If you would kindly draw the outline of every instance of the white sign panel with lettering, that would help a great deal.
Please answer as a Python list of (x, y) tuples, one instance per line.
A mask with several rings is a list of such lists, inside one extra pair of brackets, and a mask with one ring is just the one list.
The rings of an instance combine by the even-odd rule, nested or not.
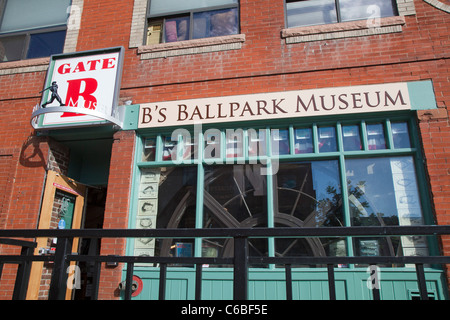
[(112, 48), (99, 51), (52, 56), (46, 82), (46, 86), (43, 90), (41, 105), (35, 109), (33, 115), (38, 111), (41, 116), (37, 123), (38, 127), (51, 127), (105, 123), (114, 116), (112, 108), (116, 107), (122, 69), (123, 48)]
[(386, 84), (316, 89), (221, 97), (163, 102), (148, 103), (140, 105), (139, 128), (187, 125), (198, 123), (214, 123), (271, 119), (348, 114), (387, 111), (410, 110), (411, 106), (407, 83), (391, 83)]

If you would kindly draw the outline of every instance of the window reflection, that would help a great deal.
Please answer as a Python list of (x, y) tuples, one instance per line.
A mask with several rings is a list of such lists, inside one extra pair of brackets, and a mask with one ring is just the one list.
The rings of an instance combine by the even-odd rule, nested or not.
[(310, 128), (303, 128), (301, 129), (296, 129), (295, 132), (295, 146), (294, 144), (296, 154), (308, 153), (312, 153), (313, 151), (312, 129)]
[(212, 37), (230, 35), (238, 33), (238, 11), (234, 8), (235, 9), (220, 10), (197, 13), (194, 13), (194, 39)]
[[(282, 163), (275, 178), (277, 189), (274, 205), (276, 209), (275, 222), (275, 227), (311, 227), (344, 226), (341, 202), (341, 196), (338, 165), (338, 161), (311, 161), (313, 162)], [(346, 255), (345, 241), (341, 239), (275, 239), (275, 249), (278, 255), (289, 256), (308, 255), (312, 256), (337, 255)]]
[(152, 137), (154, 138), (145, 138), (144, 141), (144, 148), (142, 156), (142, 161), (155, 161), (156, 151), (156, 138)]
[(267, 214), (266, 193), (266, 176), (261, 174), (261, 165), (223, 165), (219, 166), (209, 166), (205, 168), (204, 191), (204, 207), (207, 227), (217, 226), (222, 227), (238, 227), (242, 224), (254, 223), (259, 226), (265, 226)]
[(310, 1), (286, 1), (287, 13), (287, 19), (288, 27), (304, 26), (324, 24), (333, 23), (337, 22), (336, 9), (334, 0), (312, 0)]
[(173, 42), (187, 40), (189, 39), (189, 16), (183, 17), (177, 18), (167, 19), (165, 23), (165, 42)]
[(288, 27), (307, 26), (333, 23), (382, 17), (387, 17), (396, 15), (396, 11), (393, 5), (392, 1), (378, 0), (304, 0), (298, 1), (294, 0), (286, 0), (287, 20)]
[[(223, 165), (219, 166), (211, 166), (205, 167), (204, 189), (203, 194), (204, 210), (204, 215), (203, 228), (214, 228), (267, 227), (267, 191), (266, 176), (261, 174), (261, 169), (260, 165)], [(209, 239), (203, 241), (202, 250), (204, 255), (229, 256), (233, 256), (233, 241), (229, 239)], [(267, 239), (249, 239), (250, 255), (267, 255)]]
[(392, 133), (394, 145), (394, 148), (410, 148), (411, 146), (409, 134), (408, 125), (406, 122), (397, 122), (391, 124), (392, 129)]
[(247, 130), (249, 148), (248, 152), (250, 157), (262, 156), (266, 155), (266, 131), (262, 129), (258, 130), (252, 129)]
[(289, 131), (286, 129), (273, 129), (272, 131), (271, 129), (272, 151), (272, 155), (286, 155), (290, 153), (289, 136)]
[(368, 146), (369, 150), (373, 150), (386, 149), (386, 144), (384, 132), (384, 128), (383, 124), (368, 124), (367, 126)]
[[(204, 147), (204, 161), (194, 167), (177, 165), (176, 158), (195, 159), (195, 142), (187, 132), (180, 132), (175, 140), (164, 134), (143, 139), (142, 161), (166, 161), (168, 167), (142, 168), (139, 189), (138, 211), (135, 228), (194, 228), (200, 226), (207, 228), (304, 227), (419, 225), (423, 223), (413, 156), (385, 157), (369, 158), (373, 150), (386, 149), (385, 132), (393, 143), (389, 148), (411, 148), (411, 142), (408, 122), (398, 120), (394, 122), (379, 122), (337, 125), (327, 125), (315, 127), (249, 129), (205, 130), (201, 143)], [(266, 256), (270, 253), (276, 256), (346, 256), (349, 250), (356, 255), (421, 255), (427, 253), (427, 239), (423, 237), (353, 237), (348, 248), (346, 237), (285, 239), (251, 239), (249, 243), (250, 256)], [(225, 257), (233, 255), (233, 241), (229, 239), (203, 239), (199, 241), (180, 239), (155, 241), (151, 239), (136, 239), (136, 254), (186, 255), (201, 254), (206, 257)], [(296, 154), (302, 153), (363, 150), (367, 148), (364, 159), (354, 158), (356, 154), (341, 153), (346, 161), (341, 162), (336, 154), (322, 154), (324, 160), (297, 161), (306, 156), (294, 158)], [(267, 176), (260, 171), (267, 168), (256, 157), (271, 155), (271, 161), (277, 161), (276, 171), (268, 183)], [(342, 200), (340, 174), (345, 171), (347, 181), (347, 197)], [(197, 189), (197, 167), (201, 170), (203, 188)], [(349, 205), (345, 216), (342, 201)], [(233, 161), (211, 162), (207, 159), (229, 160)], [(196, 207), (197, 199), (202, 199), (202, 207)], [(337, 140), (337, 129), (341, 134)], [(313, 150), (316, 143), (319, 150)], [(201, 243), (201, 248), (194, 247)]]
[[(140, 182), (136, 224), (136, 228), (195, 228), (195, 222), (197, 171), (197, 167), (180, 167), (145, 168), (141, 169), (141, 177)], [(176, 256), (185, 255), (189, 252), (193, 252), (194, 248), (194, 241), (190, 239), (156, 239), (140, 238), (135, 240), (135, 254), (150, 256), (156, 255), (167, 256), (171, 255)]]
[(342, 126), (342, 133), (343, 139), (344, 151), (352, 151), (361, 150), (362, 144), (361, 146), (361, 141), (359, 129), (359, 126), (355, 125), (348, 125), (346, 126)]
[[(414, 225), (422, 225), (423, 221), (418, 188), (414, 166), (414, 162), (412, 156), (402, 157), (359, 159), (346, 159), (348, 198), (352, 225), (357, 226)], [(421, 254), (427, 250), (425, 238), (410, 239), (410, 237), (390, 237), (388, 238), (364, 238), (355, 240), (355, 254), (360, 255), (400, 255)]]
[(330, 152), (337, 151), (336, 135), (336, 131), (335, 127), (320, 127), (318, 130), (318, 135), (319, 135), (318, 139), (319, 145), (319, 152)]

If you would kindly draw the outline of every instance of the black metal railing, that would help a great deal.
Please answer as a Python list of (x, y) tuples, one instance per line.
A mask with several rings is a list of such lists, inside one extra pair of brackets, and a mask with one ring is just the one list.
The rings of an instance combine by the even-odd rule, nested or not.
[[(159, 299), (165, 299), (167, 266), (172, 264), (195, 265), (195, 299), (201, 299), (202, 265), (233, 265), (233, 299), (238, 300), (246, 300), (248, 296), (248, 267), (253, 264), (273, 264), (285, 266), (286, 298), (292, 300), (292, 265), (317, 265), (326, 266), (328, 277), (329, 296), (331, 300), (336, 299), (336, 293), (334, 267), (338, 264), (359, 264), (375, 266), (382, 264), (415, 264), (420, 298), (424, 300), (428, 299), (424, 267), (425, 264), (436, 265), (450, 264), (450, 256), (345, 256), (317, 257), (310, 256), (290, 257), (249, 257), (249, 239), (260, 238), (365, 237), (422, 236), (441, 236), (450, 234), (450, 226), (387, 226), (385, 227), (341, 227), (319, 228), (283, 228), (191, 229), (109, 229), (45, 230), (0, 230), (0, 244), (19, 246), (23, 248), (20, 255), (0, 255), (0, 276), (4, 264), (18, 264), (18, 268), (14, 290), (13, 299), (25, 299), (32, 261), (53, 261), (53, 268), (48, 300), (65, 299), (67, 280), (67, 268), (71, 262), (90, 262), (94, 264), (92, 297), (97, 300), (102, 263), (126, 263), (126, 274), (124, 298), (131, 300), (134, 268), (136, 263), (151, 263), (159, 265)], [(120, 238), (234, 238), (234, 256), (227, 258), (189, 257), (164, 257), (81, 255), (71, 253), (71, 245), (74, 238), (93, 239)], [(30, 239), (43, 238), (58, 238), (55, 253), (51, 255), (34, 255), (35, 242), (16, 240), (12, 238)], [(372, 295), (374, 299), (380, 299), (379, 286), (373, 286)]]

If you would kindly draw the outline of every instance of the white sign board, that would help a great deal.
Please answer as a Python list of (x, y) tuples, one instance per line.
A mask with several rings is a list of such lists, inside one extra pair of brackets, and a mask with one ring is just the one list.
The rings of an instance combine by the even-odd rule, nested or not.
[(149, 128), (156, 127), (189, 125), (197, 123), (220, 123), (242, 121), (275, 119), (360, 113), (405, 110), (410, 110), (411, 106), (407, 83), (391, 83), (387, 84), (315, 89), (221, 97), (163, 102), (148, 103), (140, 105), (139, 128)]
[(116, 107), (122, 69), (123, 48), (111, 48), (98, 51), (84, 52), (67, 55), (60, 55), (52, 56), (45, 86), (40, 106), (34, 110), (33, 116), (38, 110), (40, 115), (37, 126), (41, 128), (68, 126), (95, 125), (101, 123), (107, 123), (114, 115), (114, 107)]

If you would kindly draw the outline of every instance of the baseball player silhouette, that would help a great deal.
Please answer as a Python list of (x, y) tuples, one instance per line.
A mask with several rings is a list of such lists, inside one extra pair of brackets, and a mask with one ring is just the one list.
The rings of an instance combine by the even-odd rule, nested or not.
[(42, 105), (42, 108), (45, 108), (48, 104), (52, 103), (55, 99), (60, 103), (60, 106), (65, 106), (65, 104), (63, 104), (61, 99), (57, 92), (58, 88), (56, 81), (53, 81), (51, 86), (50, 86), (39, 93), (42, 93), (47, 90), (50, 90), (51, 92), (51, 99)]

